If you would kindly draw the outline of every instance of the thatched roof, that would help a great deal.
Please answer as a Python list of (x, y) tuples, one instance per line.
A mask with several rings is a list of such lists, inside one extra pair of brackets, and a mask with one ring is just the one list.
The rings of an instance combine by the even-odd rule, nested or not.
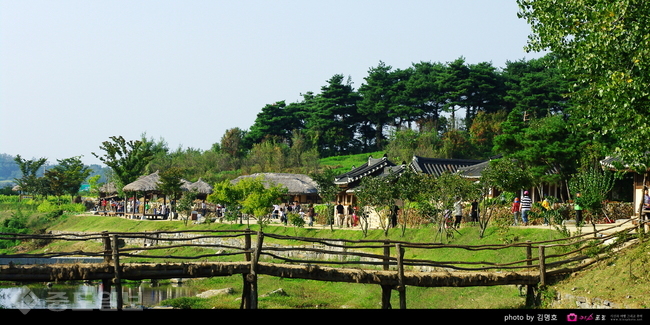
[(12, 191), (21, 191), (22, 189), (20, 185), (16, 185), (12, 187)]
[(115, 184), (116, 183), (110, 182), (103, 185), (99, 188), (99, 192), (102, 193), (110, 194), (117, 193), (117, 188)]
[(200, 178), (197, 182), (191, 183), (188, 182), (187, 186), (184, 189), (197, 191), (197, 193), (204, 194), (211, 194), (213, 190), (212, 186), (211, 186), (206, 182), (201, 179)]
[(307, 175), (300, 174), (278, 173), (258, 173), (254, 174), (241, 176), (231, 181), (232, 185), (245, 178), (252, 178), (263, 177), (266, 186), (271, 186), (272, 184), (283, 185), (288, 189), (288, 194), (292, 195), (311, 194), (317, 194), (318, 190), (317, 183)]
[(132, 192), (139, 191), (143, 192), (150, 191), (156, 191), (160, 182), (160, 178), (157, 170), (156, 172), (146, 176), (142, 176), (132, 183), (128, 184), (123, 187), (123, 191), (128, 192)]

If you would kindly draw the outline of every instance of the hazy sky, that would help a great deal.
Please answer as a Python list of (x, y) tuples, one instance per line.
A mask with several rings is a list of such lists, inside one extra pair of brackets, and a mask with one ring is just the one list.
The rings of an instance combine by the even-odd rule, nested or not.
[(59, 159), (80, 156), (85, 163), (100, 163), (91, 153), (103, 154), (99, 146), (111, 136), (122, 136), (129, 140), (139, 139), (143, 133), (156, 140), (164, 139), (172, 150), (189, 147), (206, 150), (219, 141), (226, 130), (235, 127), (248, 130), (264, 105), (278, 101), (298, 102), (307, 91), (318, 92), (334, 74), (342, 74), (351, 79), (356, 90), (363, 83), (369, 69), (382, 61), (396, 69), (405, 69), (416, 61), (449, 62), (463, 56), (468, 63), (489, 62), (502, 69), (507, 61), (537, 58), (542, 55), (523, 51), (530, 29), (524, 20), (518, 18), (516, 0), (403, 0), (397, 1), (363, 0), (289, 0), (131, 1), (0, 0), (0, 152), (29, 159), (44, 157), (54, 164)]

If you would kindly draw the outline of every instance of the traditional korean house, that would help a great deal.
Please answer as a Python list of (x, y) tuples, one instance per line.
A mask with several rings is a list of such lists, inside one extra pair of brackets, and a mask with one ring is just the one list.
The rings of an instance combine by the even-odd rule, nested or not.
[(377, 159), (369, 157), (367, 163), (348, 172), (335, 177), (334, 183), (338, 185), (342, 189), (336, 200), (346, 205), (355, 204), (356, 200), (354, 194), (355, 188), (359, 186), (362, 178), (367, 177), (381, 177), (391, 173), (398, 174), (408, 169), (421, 173), (437, 177), (446, 172), (455, 173), (461, 168), (475, 165), (484, 162), (483, 160), (461, 159), (428, 158), (417, 156), (413, 156), (412, 160), (408, 163), (404, 162), (398, 166), (392, 162), (385, 156)]
[(380, 158), (375, 158), (369, 156), (368, 161), (361, 166), (357, 167), (353, 167), (350, 171), (335, 177), (334, 183), (339, 186), (340, 190), (339, 194), (337, 196), (337, 201), (345, 205), (355, 204), (356, 202), (354, 195), (354, 188), (360, 185), (361, 181), (364, 177), (375, 177), (379, 176), (385, 172), (385, 168), (389, 167), (393, 167), (397, 166), (387, 158), (387, 154)]

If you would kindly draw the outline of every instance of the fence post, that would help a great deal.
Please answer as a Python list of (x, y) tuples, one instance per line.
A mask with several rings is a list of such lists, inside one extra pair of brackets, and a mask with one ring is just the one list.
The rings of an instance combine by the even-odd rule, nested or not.
[(111, 240), (109, 236), (107, 231), (103, 231), (102, 234), (104, 250), (104, 263), (110, 263), (111, 261), (112, 255), (111, 257), (112, 251), (111, 244)]
[(406, 309), (406, 287), (404, 283), (404, 267), (403, 263), (404, 255), (404, 249), (399, 242), (396, 246), (397, 257), (398, 273), (398, 280), (399, 282), (397, 290), (398, 290), (400, 299), (400, 309)]
[(112, 235), (113, 243), (113, 251), (114, 271), (115, 275), (114, 280), (116, 294), (116, 298), (117, 310), (122, 310), (122, 306), (123, 302), (122, 298), (121, 277), (120, 267), (119, 262), (119, 254), (118, 235)]
[(247, 309), (258, 309), (257, 292), (257, 273), (259, 257), (261, 253), (263, 242), (263, 234), (260, 230), (257, 234), (258, 238), (257, 244), (254, 253), (251, 260), (250, 271), (246, 278), (247, 285), (249, 286), (249, 298), (246, 304)]
[[(526, 306), (532, 306), (534, 305), (535, 297), (535, 286), (530, 284), (526, 286)], [(526, 261), (527, 259), (526, 265), (531, 267), (532, 263), (532, 245), (530, 240), (527, 241), (526, 250)]]
[(539, 262), (540, 280), (540, 284), (543, 288), (546, 284), (546, 276), (545, 259), (545, 255), (544, 257), (545, 251), (545, 246), (541, 245), (539, 247)]
[[(247, 281), (247, 274), (242, 274), (243, 282), (242, 298), (240, 306), (240, 309), (246, 309), (250, 308), (249, 302), (250, 292), (250, 287)], [(251, 240), (250, 229), (247, 227), (244, 242), (244, 250), (249, 251), (251, 248)], [(250, 263), (251, 259), (251, 252), (245, 252), (245, 261)]]
[[(102, 281), (102, 288), (101, 309), (110, 309), (111, 279), (104, 278)], [(111, 239), (107, 231), (103, 231), (102, 236), (104, 251), (104, 263), (108, 264), (111, 262), (112, 258), (113, 251), (111, 247)]]
[[(382, 309), (392, 309), (390, 301), (391, 296), (392, 286), (388, 285), (381, 285), (382, 291)], [(384, 256), (387, 257), (383, 259), (384, 264), (382, 269), (386, 271), (389, 270), (389, 264), (388, 266), (389, 261), (388, 257), (390, 257), (390, 243), (387, 239), (384, 242)]]

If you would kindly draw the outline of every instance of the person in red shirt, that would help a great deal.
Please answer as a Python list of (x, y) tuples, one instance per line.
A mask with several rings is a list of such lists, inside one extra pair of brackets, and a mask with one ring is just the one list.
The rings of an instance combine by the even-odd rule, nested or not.
[(513, 213), (514, 219), (514, 226), (517, 226), (519, 217), (520, 215), (520, 202), (518, 197), (516, 198), (515, 198), (513, 203), (512, 206), (511, 212)]

